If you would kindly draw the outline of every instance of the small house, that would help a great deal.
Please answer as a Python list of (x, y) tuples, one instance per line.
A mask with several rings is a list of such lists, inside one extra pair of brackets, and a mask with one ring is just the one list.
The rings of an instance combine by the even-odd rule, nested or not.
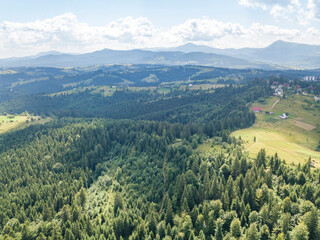
[(281, 96), (283, 96), (283, 89), (279, 87), (277, 88), (276, 88), (274, 93), (276, 93), (272, 95), (283, 97)]
[(286, 114), (284, 113), (278, 117), (281, 119), (287, 119), (288, 118)]
[(252, 111), (256, 113), (262, 112), (262, 108), (260, 107), (252, 107)]

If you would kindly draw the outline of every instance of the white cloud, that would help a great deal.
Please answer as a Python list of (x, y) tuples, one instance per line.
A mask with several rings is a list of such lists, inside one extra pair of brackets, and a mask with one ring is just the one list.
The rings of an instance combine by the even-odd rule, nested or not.
[(269, 13), (276, 18), (283, 18), (297, 22), (302, 25), (306, 25), (320, 19), (320, 0), (239, 0), (239, 4), (247, 7), (258, 8), (271, 12)]
[(51, 50), (79, 52), (90, 51), (107, 47), (114, 48), (122, 48), (131, 47), (131, 45), (140, 43), (142, 45), (145, 41), (153, 36), (155, 29), (151, 22), (145, 18), (134, 18), (130, 17), (119, 19), (104, 26), (96, 27), (78, 21), (75, 15), (69, 13), (39, 21), (25, 23), (3, 22), (0, 26), (0, 51), (5, 52), (19, 52), (23, 51), (27, 54), (37, 51), (37, 52)]
[(174, 35), (178, 38), (180, 37), (182, 41), (209, 41), (213, 39), (217, 39), (222, 38), (227, 35), (231, 35), (235, 36), (244, 34), (245, 30), (240, 24), (225, 23), (221, 22), (211, 19), (204, 18), (202, 19), (191, 19), (180, 25), (172, 27), (169, 33)]
[[(54, 50), (64, 52), (89, 52), (104, 48), (119, 49), (145, 48), (160, 47), (171, 47), (190, 42), (221, 48), (259, 47), (263, 47), (279, 39), (314, 44), (320, 44), (320, 30), (308, 27), (304, 30), (282, 28), (270, 25), (262, 25), (258, 23), (254, 23), (247, 27), (237, 23), (233, 23), (223, 22), (208, 18), (190, 19), (179, 25), (174, 26), (165, 29), (154, 26), (151, 21), (143, 17), (136, 18), (128, 17), (119, 19), (102, 26), (91, 26), (86, 23), (78, 21), (75, 15), (69, 13), (63, 15), (33, 22), (22, 23), (16, 22), (6, 22), (0, 23), (0, 54), (1, 58), (16, 56), (30, 55), (35, 53)], [(282, 7), (279, 5), (274, 11), (280, 11)]]

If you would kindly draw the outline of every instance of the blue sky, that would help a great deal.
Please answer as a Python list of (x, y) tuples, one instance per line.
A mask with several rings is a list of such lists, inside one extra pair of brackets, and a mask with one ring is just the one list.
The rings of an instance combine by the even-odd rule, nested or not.
[(104, 48), (123, 49), (150, 47), (169, 47), (191, 42), (220, 48), (263, 47), (279, 39), (290, 41), (313, 44), (320, 44), (320, 0), (219, 0), (161, 0), (157, 1), (145, 0), (120, 0), (116, 1), (96, 0), (57, 0), (53, 1), (45, 0), (0, 0), (0, 58), (7, 57), (29, 55), (44, 51), (87, 52)]
[(268, 23), (287, 25), (291, 21), (277, 21), (267, 12), (259, 8), (249, 8), (240, 4), (238, 0), (229, 0), (225, 1), (219, 0), (164, 0), (157, 1), (147, 0), (120, 0), (116, 1), (96, 0), (57, 0), (53, 1), (45, 0), (2, 0), (0, 11), (0, 22), (7, 21), (21, 22), (38, 20), (56, 16), (71, 12), (77, 16), (79, 20), (94, 25), (102, 25), (119, 18), (130, 16), (135, 17), (143, 16), (151, 20), (155, 25), (168, 27), (172, 25), (181, 23), (190, 18), (212, 17), (218, 20), (236, 22), (243, 24), (249, 24), (253, 22)]

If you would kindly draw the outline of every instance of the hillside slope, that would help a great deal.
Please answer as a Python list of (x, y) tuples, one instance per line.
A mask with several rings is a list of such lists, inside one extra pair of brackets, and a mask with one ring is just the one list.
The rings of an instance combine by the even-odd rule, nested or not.
[[(271, 97), (264, 103), (254, 103), (253, 106), (262, 107), (263, 112), (259, 113), (256, 113), (257, 120), (254, 126), (250, 128), (237, 131), (233, 133), (233, 136), (240, 137), (245, 141), (245, 149), (249, 151), (254, 156), (261, 148), (265, 148), (268, 154), (274, 154), (277, 152), (280, 157), (290, 163), (294, 164), (303, 163), (310, 157), (315, 160), (315, 165), (320, 166), (320, 152), (314, 151), (320, 139), (320, 103), (315, 103), (312, 96), (292, 95), (285, 99), (281, 99), (277, 104), (278, 97)], [(279, 119), (278, 116), (284, 113), (288, 113), (288, 119)], [(267, 112), (274, 112), (274, 115), (265, 114)]]

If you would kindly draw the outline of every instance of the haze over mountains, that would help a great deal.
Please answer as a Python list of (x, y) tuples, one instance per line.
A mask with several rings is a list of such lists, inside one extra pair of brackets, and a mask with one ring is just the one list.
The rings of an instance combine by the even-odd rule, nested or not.
[(92, 65), (117, 64), (157, 64), (180, 65), (190, 64), (195, 65), (208, 65), (217, 67), (236, 68), (284, 69), (293, 68), (302, 68), (307, 69), (320, 68), (320, 45), (312, 45), (293, 43), (282, 41), (277, 41), (265, 48), (220, 49), (201, 45), (197, 45), (189, 43), (184, 45), (173, 48), (166, 48), (126, 50), (116, 50), (106, 49), (90, 53), (80, 54), (67, 54), (56, 52), (41, 53), (34, 56), (20, 58), (0, 59), (0, 67), (20, 67), (27, 66), (50, 67), (76, 67)]
[(158, 49), (159, 51), (163, 50), (168, 51), (195, 52), (202, 52), (219, 54), (248, 60), (253, 61), (258, 61), (280, 65), (284, 65), (289, 67), (308, 68), (318, 68), (320, 65), (320, 45), (311, 45), (295, 43), (287, 42), (279, 40), (273, 43), (265, 48), (256, 48), (228, 49), (224, 49), (212, 48), (207, 46), (197, 45), (189, 43), (175, 48), (167, 49)]

